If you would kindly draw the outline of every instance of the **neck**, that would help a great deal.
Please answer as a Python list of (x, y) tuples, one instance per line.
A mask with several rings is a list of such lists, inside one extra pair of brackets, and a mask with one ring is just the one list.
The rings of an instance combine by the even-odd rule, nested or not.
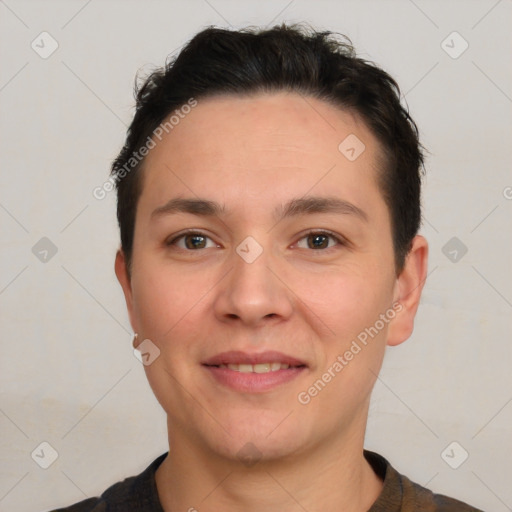
[(326, 512), (367, 512), (382, 490), (382, 482), (365, 459), (363, 453), (364, 429), (360, 435), (346, 436), (342, 439), (324, 439), (321, 447), (315, 446), (301, 453), (269, 461), (260, 460), (251, 466), (207, 453), (185, 435), (173, 436), (170, 443), (171, 450), (156, 472), (156, 482), (161, 504), (165, 512), (190, 511), (212, 512), (220, 510), (227, 512), (243, 510), (249, 512), (265, 510), (269, 512), (309, 510), (322, 510)]

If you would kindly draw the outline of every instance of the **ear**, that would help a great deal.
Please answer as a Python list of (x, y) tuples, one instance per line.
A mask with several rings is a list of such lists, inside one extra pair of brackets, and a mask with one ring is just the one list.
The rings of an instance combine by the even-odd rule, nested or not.
[(394, 319), (389, 324), (387, 344), (393, 346), (400, 344), (409, 338), (412, 333), (414, 325), (414, 320), (427, 274), (428, 254), (428, 244), (425, 238), (420, 235), (416, 235), (413, 240), (411, 249), (406, 258), (403, 270), (397, 278), (395, 286), (395, 299), (394, 303), (401, 305), (396, 308), (397, 313)]
[(130, 323), (134, 332), (139, 332), (136, 324), (133, 303), (133, 299), (131, 283), (131, 279), (129, 275), (125, 256), (122, 250), (120, 249), (116, 252), (115, 265), (115, 272), (124, 294)]

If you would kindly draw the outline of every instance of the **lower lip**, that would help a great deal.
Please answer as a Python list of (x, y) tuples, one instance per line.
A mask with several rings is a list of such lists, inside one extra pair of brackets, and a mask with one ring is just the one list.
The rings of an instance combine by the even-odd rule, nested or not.
[(227, 368), (221, 368), (214, 366), (202, 365), (218, 382), (236, 391), (242, 392), (255, 393), (263, 392), (271, 390), (296, 378), (307, 368), (305, 367), (300, 367), (284, 369), (262, 373), (246, 372), (241, 372)]

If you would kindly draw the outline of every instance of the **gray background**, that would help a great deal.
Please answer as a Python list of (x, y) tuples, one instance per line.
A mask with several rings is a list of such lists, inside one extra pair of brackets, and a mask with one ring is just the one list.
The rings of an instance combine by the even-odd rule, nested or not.
[[(429, 152), (424, 196), (425, 216), (422, 232), (431, 243), (429, 274), (413, 335), (405, 344), (387, 351), (384, 367), (374, 391), (365, 446), (381, 453), (400, 471), (421, 484), (494, 512), (512, 510), (512, 426), (511, 337), (512, 282), (510, 234), (512, 230), (511, 121), (512, 72), (510, 64), (512, 5), (511, 0), (451, 1), (272, 1), (242, 2), (221, 0), (159, 1), (0, 1), (0, 59), (1, 145), (0, 220), (2, 237), (0, 259), (1, 357), (1, 456), (0, 509), (14, 511), (44, 510), (96, 495), (121, 478), (138, 473), (167, 448), (165, 416), (153, 395), (131, 346), (132, 333), (113, 266), (118, 240), (114, 193), (99, 201), (91, 193), (107, 179), (109, 164), (120, 148), (133, 112), (132, 88), (135, 71), (149, 72), (205, 25), (238, 27), (300, 21), (349, 35), (362, 57), (378, 62), (399, 81)], [(39, 466), (51, 461), (51, 450), (39, 444), (47, 441), (59, 456), (46, 470)], [(60, 46), (51, 56), (40, 57), (52, 47), (45, 30)], [(53, 256), (45, 240), (46, 236), (58, 250)]]

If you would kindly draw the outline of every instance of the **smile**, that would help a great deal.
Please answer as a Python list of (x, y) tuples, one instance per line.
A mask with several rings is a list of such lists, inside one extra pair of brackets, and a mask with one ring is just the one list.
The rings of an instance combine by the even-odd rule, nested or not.
[(203, 365), (203, 367), (207, 372), (212, 380), (212, 384), (218, 385), (240, 393), (263, 393), (272, 391), (290, 383), (307, 370), (307, 366), (300, 366), (296, 367), (280, 363), (260, 363), (255, 365), (247, 364), (222, 364), (217, 366)]
[(245, 373), (263, 373), (274, 372), (280, 370), (285, 370), (291, 367), (289, 364), (277, 362), (268, 363), (250, 364), (222, 364), (217, 366), (220, 368), (227, 368), (231, 370), (240, 372)]

